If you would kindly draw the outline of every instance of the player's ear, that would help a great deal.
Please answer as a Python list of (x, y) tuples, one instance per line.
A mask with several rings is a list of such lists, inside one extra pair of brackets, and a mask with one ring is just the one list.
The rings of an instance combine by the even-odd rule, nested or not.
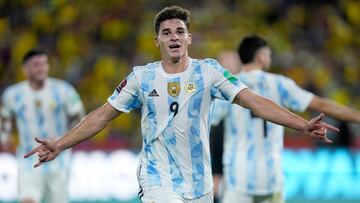
[(259, 50), (258, 50), (255, 52), (254, 61), (257, 61), (261, 63), (263, 62), (263, 54), (261, 49)]
[(156, 47), (159, 47), (158, 36), (155, 36), (154, 39)]
[(260, 63), (262, 67), (266, 67), (266, 54), (264, 50), (263, 49), (259, 49), (261, 50), (257, 51), (256, 55), (258, 63)]
[(192, 41), (192, 34), (190, 33), (188, 33), (188, 44), (191, 45)]

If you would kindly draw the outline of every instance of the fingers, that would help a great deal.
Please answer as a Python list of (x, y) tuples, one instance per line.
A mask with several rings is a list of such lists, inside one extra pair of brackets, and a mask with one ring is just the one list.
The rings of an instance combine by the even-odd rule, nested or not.
[(315, 133), (311, 135), (312, 138), (320, 140), (326, 143), (330, 143), (329, 144), (333, 143), (333, 141), (327, 138), (326, 135), (327, 134), (320, 133), (320, 134), (313, 132)]
[(47, 159), (47, 155), (44, 156), (40, 157), (39, 158), (39, 162), (42, 162), (46, 160)]
[(326, 143), (330, 143), (329, 144), (333, 143), (333, 141), (327, 138), (326, 135), (328, 130), (326, 128), (322, 128), (320, 129), (314, 130), (311, 135), (312, 138), (318, 139)]
[(40, 137), (35, 137), (35, 141), (36, 141), (41, 144), (48, 145), (49, 145), (49, 142), (47, 140), (39, 138)]
[(48, 162), (46, 160), (40, 161), (39, 159), (39, 162), (34, 165), (34, 168), (36, 168), (46, 162)]
[(27, 158), (37, 152), (40, 151), (41, 146), (39, 146), (35, 148), (30, 151), (24, 155), (24, 158)]
[(313, 120), (315, 123), (321, 121), (324, 117), (325, 116), (324, 113), (321, 113), (320, 115), (314, 118), (313, 119)]
[(38, 154), (39, 157), (42, 157), (47, 155), (51, 152), (48, 150), (44, 150), (46, 151), (40, 150)]
[(331, 144), (332, 142), (333, 144), (333, 141), (329, 139), (325, 136), (324, 139), (322, 139), (323, 142)]
[(337, 128), (329, 124), (322, 122), (321, 123), (321, 127), (323, 127), (327, 129), (331, 130), (335, 132), (339, 132), (340, 130)]

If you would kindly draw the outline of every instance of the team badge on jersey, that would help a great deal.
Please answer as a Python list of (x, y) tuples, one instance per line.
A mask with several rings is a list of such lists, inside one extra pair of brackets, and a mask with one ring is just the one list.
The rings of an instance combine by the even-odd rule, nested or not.
[(41, 108), (42, 104), (42, 101), (37, 99), (35, 101), (35, 107), (37, 108)]
[(180, 86), (180, 82), (168, 82), (167, 91), (168, 89), (168, 94), (173, 97), (175, 98), (176, 97), (180, 94), (181, 87)]
[(187, 82), (185, 85), (185, 91), (188, 93), (192, 93), (196, 91), (196, 86), (195, 82)]

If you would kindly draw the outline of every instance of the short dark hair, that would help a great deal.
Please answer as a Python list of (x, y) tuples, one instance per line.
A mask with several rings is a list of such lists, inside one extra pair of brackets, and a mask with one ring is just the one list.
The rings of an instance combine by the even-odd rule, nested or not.
[(257, 51), (261, 48), (268, 46), (267, 41), (263, 38), (257, 35), (250, 35), (245, 37), (244, 37), (242, 41), (240, 43), (238, 47), (238, 54), (243, 64), (251, 63), (253, 61)]
[(28, 51), (23, 57), (22, 63), (25, 64), (28, 60), (34, 56), (41, 55), (47, 55), (47, 53), (45, 49), (46, 48), (40, 47), (35, 47), (37, 48), (33, 48)]
[(189, 11), (179, 6), (172, 6), (162, 9), (156, 16), (154, 22), (155, 33), (158, 34), (160, 29), (160, 25), (162, 22), (167, 20), (176, 18), (182, 20), (185, 24), (187, 28), (188, 29), (189, 29), (190, 13)]

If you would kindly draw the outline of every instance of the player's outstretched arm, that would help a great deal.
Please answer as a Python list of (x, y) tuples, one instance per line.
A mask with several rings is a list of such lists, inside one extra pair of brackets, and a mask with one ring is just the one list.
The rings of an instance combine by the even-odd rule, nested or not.
[(234, 100), (234, 102), (246, 108), (248, 108), (256, 115), (266, 120), (297, 130), (305, 132), (308, 136), (322, 140), (327, 143), (331, 143), (331, 140), (327, 139), (326, 136), (327, 130), (332, 130), (338, 132), (339, 130), (332, 126), (320, 121), (324, 118), (324, 114), (320, 114), (320, 115), (308, 121), (294, 114), (282, 107), (269, 100), (254, 93), (248, 89), (244, 89), (238, 93)]
[(346, 106), (339, 104), (329, 99), (324, 98), (317, 96), (314, 95), (314, 97), (310, 103), (308, 107), (308, 109), (314, 110), (325, 113), (325, 114), (334, 118), (339, 119), (344, 121), (353, 122), (360, 124), (360, 112), (355, 109), (350, 108)]
[(34, 167), (37, 167), (44, 163), (55, 159), (58, 155), (60, 153), (66, 149), (71, 147), (90, 138), (105, 128), (109, 123), (113, 119), (122, 114), (108, 103), (105, 103), (104, 105), (98, 108), (90, 113), (75, 127), (58, 140), (54, 140), (35, 138), (35, 139), (40, 145), (36, 147), (27, 153), (24, 157), (24, 159), (38, 152), (39, 162), (34, 165)]

